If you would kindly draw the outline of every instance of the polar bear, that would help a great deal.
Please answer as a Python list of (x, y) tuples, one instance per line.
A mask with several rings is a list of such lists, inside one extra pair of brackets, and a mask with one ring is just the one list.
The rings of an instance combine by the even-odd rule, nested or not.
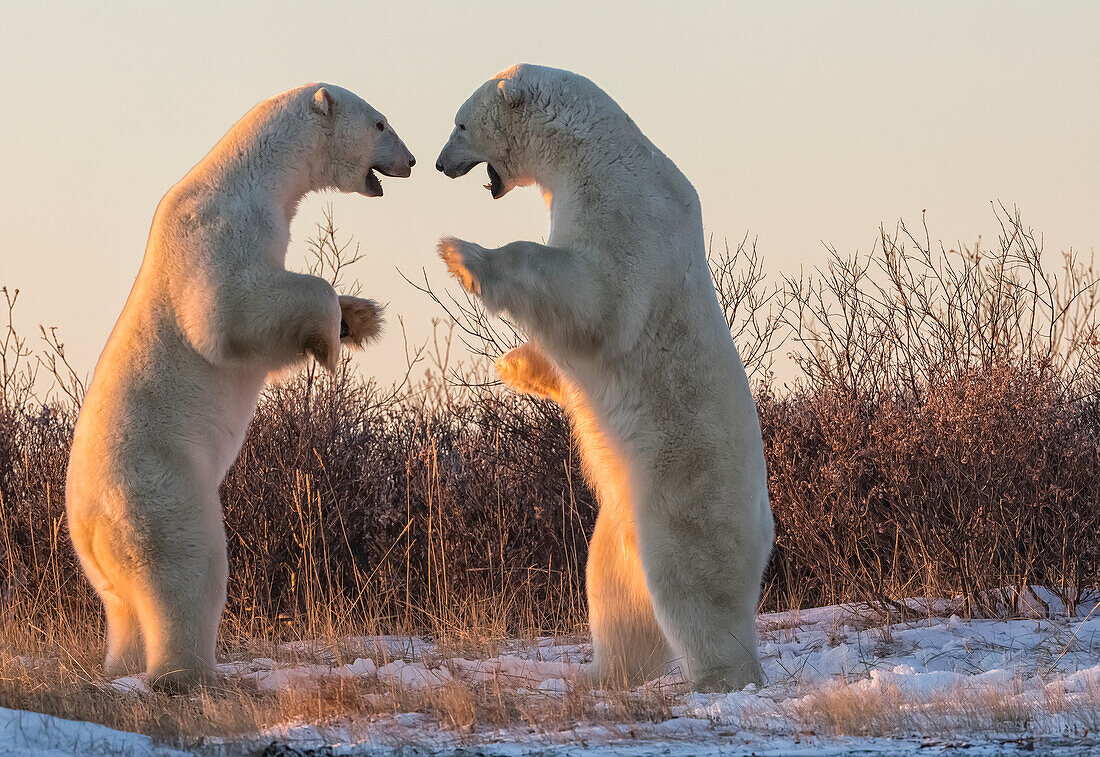
[(588, 481), (594, 486), (600, 506), (588, 562), (588, 596), (594, 653), (591, 675), (606, 683), (634, 683), (676, 665), (699, 690), (726, 690), (761, 680), (753, 621), (773, 534), (761, 432), (747, 377), (716, 297), (705, 254), (699, 200), (690, 182), (611, 98), (585, 77), (546, 67), (518, 64), (486, 82), (462, 105), (435, 167), (453, 179), (486, 162), (491, 196), (499, 199), (514, 187), (537, 183), (549, 206), (551, 227), (546, 245), (521, 240), (493, 250), (451, 237), (441, 240), (438, 251), (453, 275), (493, 313), (506, 312), (533, 340), (502, 358), (497, 368), (507, 384), (561, 402), (572, 418)]
[(337, 367), (341, 344), (359, 348), (376, 336), (381, 326), (380, 308), (372, 300), (339, 296), (325, 279), (284, 270), (291, 221), (304, 194), (328, 188), (375, 197), (383, 194), (377, 174), (408, 177), (415, 160), (384, 116), (350, 91), (327, 84), (309, 84), (265, 100), (250, 110), (162, 200), (156, 210), (143, 263), (122, 313), (102, 353), (77, 423), (67, 478), (66, 503), (72, 539), (84, 569), (106, 607), (108, 637), (105, 670), (111, 677), (145, 670), (155, 684), (174, 690), (214, 679), (216, 633), (225, 600), (227, 573), (226, 543), (218, 488), (239, 450), (266, 377), (311, 356), (331, 372)]

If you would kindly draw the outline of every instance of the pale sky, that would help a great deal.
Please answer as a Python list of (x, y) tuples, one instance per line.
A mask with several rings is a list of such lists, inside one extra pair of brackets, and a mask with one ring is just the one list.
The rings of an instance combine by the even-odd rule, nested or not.
[(460, 103), (484, 80), (517, 61), (552, 65), (587, 75), (608, 92), (693, 182), (702, 200), (705, 229), (719, 239), (755, 235), (772, 271), (792, 273), (824, 261), (823, 240), (845, 251), (870, 248), (880, 223), (927, 216), (934, 235), (967, 241), (996, 235), (990, 200), (1019, 205), (1027, 222), (1045, 234), (1048, 250), (1094, 250), (1100, 237), (1100, 3), (942, 2), (691, 2), (686, 0), (420, 3), (32, 2), (3, 1), (0, 29), (0, 79), (5, 103), (0, 121), (0, 284), (22, 289), (17, 323), (29, 334), (41, 323), (58, 326), (76, 368), (90, 372), (137, 273), (154, 209), (162, 195), (257, 101), (308, 81), (325, 80), (352, 89), (385, 114), (419, 160), (411, 180), (384, 179), (385, 198), (314, 196), (299, 211), (287, 266), (301, 269), (303, 244), (329, 201), (340, 227), (357, 238), (366, 257), (354, 268), (366, 295), (389, 303), (391, 329), (358, 360), (363, 370), (390, 380), (404, 367), (397, 313), (419, 337), (437, 312), (395, 270), (451, 286), (433, 250), (439, 235), (452, 234), (491, 246), (518, 239), (545, 239), (549, 222), (537, 190), (520, 188), (495, 203), (483, 188), (483, 169), (451, 182), (432, 168)]

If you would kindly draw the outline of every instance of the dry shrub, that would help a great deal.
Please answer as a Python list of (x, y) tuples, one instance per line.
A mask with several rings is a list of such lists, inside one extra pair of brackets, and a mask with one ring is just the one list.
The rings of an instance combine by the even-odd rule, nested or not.
[(1095, 586), (1100, 562), (1100, 417), (1097, 413), (1097, 287), (1093, 270), (1068, 254), (1059, 270), (1046, 269), (1041, 242), (1013, 211), (996, 209), (1002, 230), (996, 248), (936, 248), (901, 225), (867, 256), (844, 259), (833, 253), (827, 270), (788, 284), (792, 299), (787, 314), (802, 379), (782, 394), (767, 386), (758, 395), (778, 538), (768, 579), (769, 597), (807, 606), (852, 599), (900, 609), (893, 601), (911, 595), (962, 596), (969, 614), (1004, 611), (989, 601), (996, 589), (1036, 583), (1054, 589), (1072, 607), (1084, 586)]
[(461, 633), (468, 627), (506, 632), (573, 629), (583, 610), (583, 587), (577, 582), (584, 563), (585, 536), (594, 521), (594, 506), (571, 459), (567, 425), (559, 414), (533, 426), (519, 398), (493, 393), (463, 396), (438, 409), (422, 402), (415, 387), (396, 396), (360, 382), (345, 371), (332, 380), (309, 374), (264, 394), (242, 452), (223, 487), (231, 560), (238, 578), (231, 587), (228, 614), (247, 624), (253, 634), (273, 618), (284, 618), (300, 632), (331, 633), (328, 624), (382, 626), (392, 630)]
[(767, 447), (771, 494), (778, 530), (771, 580), (801, 587), (799, 601), (810, 606), (841, 601), (963, 594), (972, 613), (986, 613), (983, 596), (999, 587), (1039, 584), (1058, 590), (1073, 600), (1081, 587), (1093, 584), (1100, 561), (1096, 531), (1099, 525), (1100, 459), (1097, 454), (1097, 427), (1086, 405), (1066, 401), (1059, 385), (1046, 376), (1003, 364), (988, 372), (974, 372), (946, 381), (918, 402), (901, 398), (865, 400), (836, 392), (781, 398), (762, 396), (759, 404)]

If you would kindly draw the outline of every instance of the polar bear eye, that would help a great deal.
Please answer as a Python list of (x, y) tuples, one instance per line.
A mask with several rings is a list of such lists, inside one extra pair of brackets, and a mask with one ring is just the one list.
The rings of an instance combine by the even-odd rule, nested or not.
[(459, 124), (458, 127), (460, 131), (464, 131), (467, 129), (466, 128), (465, 124)]
[(380, 120), (380, 121), (377, 122), (376, 126), (379, 131), (383, 131), (385, 130), (385, 126), (384, 122)]

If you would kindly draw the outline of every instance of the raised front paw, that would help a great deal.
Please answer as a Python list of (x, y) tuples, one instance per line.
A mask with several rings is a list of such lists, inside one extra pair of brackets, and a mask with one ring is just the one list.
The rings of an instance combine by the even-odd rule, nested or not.
[(438, 253), (447, 266), (450, 272), (468, 292), (477, 295), (481, 295), (481, 279), (479, 275), (487, 250), (478, 245), (451, 237), (443, 237), (437, 247)]
[(534, 342), (528, 342), (506, 353), (497, 359), (494, 365), (497, 375), (503, 383), (519, 393), (528, 394), (562, 403), (563, 393), (563, 379), (559, 370)]
[(382, 316), (383, 308), (372, 300), (342, 295), (339, 298), (341, 314), (340, 340), (342, 344), (350, 347), (361, 348), (368, 342), (372, 340), (380, 333), (384, 320)]

